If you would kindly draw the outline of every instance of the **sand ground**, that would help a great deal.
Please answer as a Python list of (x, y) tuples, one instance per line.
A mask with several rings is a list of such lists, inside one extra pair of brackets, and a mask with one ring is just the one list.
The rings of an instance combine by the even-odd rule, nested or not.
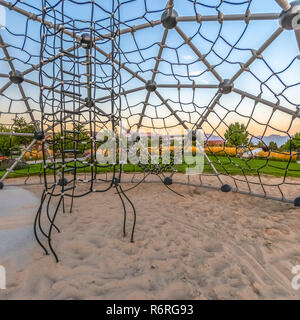
[[(82, 198), (76, 199), (73, 212), (59, 213), (56, 221), (62, 233), (53, 232), (53, 244), (61, 261), (57, 264), (52, 256), (45, 256), (37, 243), (30, 239), (31, 245), (22, 248), (22, 263), (9, 257), (0, 259), (0, 263), (7, 268), (7, 290), (0, 290), (0, 299), (177, 299), (300, 299), (300, 290), (294, 290), (291, 285), (293, 275), (291, 271), (294, 265), (300, 265), (300, 210), (290, 204), (233, 193), (225, 194), (215, 190), (177, 185), (171, 187), (185, 197), (178, 196), (161, 184), (143, 184), (127, 193), (135, 205), (137, 212), (137, 222), (134, 243), (130, 243), (130, 234), (132, 222), (132, 211), (128, 211), (127, 237), (122, 236), (123, 213), (121, 203), (114, 189), (103, 194), (93, 193)], [(29, 227), (33, 224), (34, 211), (30, 216), (15, 222), (17, 227)], [(25, 189), (40, 197), (42, 186), (27, 186)], [(9, 222), (9, 229), (14, 222), (2, 219), (2, 224)], [(290, 191), (295, 193), (295, 186), (289, 184)], [(82, 192), (87, 186), (81, 185)]]

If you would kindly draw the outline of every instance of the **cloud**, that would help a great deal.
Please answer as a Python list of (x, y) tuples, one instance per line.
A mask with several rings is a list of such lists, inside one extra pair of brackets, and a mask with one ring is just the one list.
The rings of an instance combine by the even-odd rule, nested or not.
[(0, 29), (2, 29), (6, 24), (6, 12), (4, 7), (0, 6)]
[(203, 71), (201, 70), (197, 70), (195, 71), (191, 71), (189, 72), (189, 76), (200, 76)]
[(192, 60), (193, 58), (193, 56), (189, 55), (184, 55), (183, 58), (185, 60)]

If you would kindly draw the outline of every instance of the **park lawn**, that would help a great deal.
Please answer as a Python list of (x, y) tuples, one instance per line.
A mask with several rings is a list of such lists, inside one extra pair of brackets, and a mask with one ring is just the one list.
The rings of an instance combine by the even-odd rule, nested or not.
[[(25, 169), (15, 170), (8, 175), (8, 178), (27, 177), (25, 176), (36, 175), (43, 175), (43, 164), (31, 164)], [(139, 166), (135, 165), (128, 164), (124, 166), (123, 167), (123, 171), (126, 172), (142, 172), (142, 170)], [(113, 172), (113, 167), (102, 166), (97, 166), (97, 173)], [(91, 167), (81, 168), (80, 169), (81, 164), (80, 163), (76, 164), (78, 165), (77, 173), (87, 173), (91, 172)], [(47, 168), (46, 171), (47, 174), (53, 174), (53, 170)], [(0, 178), (5, 174), (5, 170), (1, 170), (3, 171), (0, 171)], [(70, 167), (74, 165), (74, 162), (72, 162), (68, 164)], [(119, 171), (120, 165), (116, 166), (116, 170)]]
[[(258, 175), (258, 171), (261, 174), (271, 175), (279, 177), (284, 175), (292, 177), (300, 177), (300, 164), (295, 162), (278, 161), (261, 159), (253, 159), (247, 160), (234, 157), (217, 156), (209, 156), (210, 159), (219, 173), (227, 175)], [(22, 177), (32, 175), (38, 175), (43, 174), (43, 164), (31, 164), (27, 169), (16, 170), (9, 174), (9, 178)], [(128, 164), (123, 166), (123, 172), (142, 172), (142, 169), (136, 165)], [(97, 166), (97, 173), (113, 172), (113, 168), (105, 166)], [(213, 170), (205, 158), (204, 169), (204, 173), (213, 173)], [(178, 172), (185, 173), (187, 166), (186, 164), (182, 164), (177, 167)], [(89, 167), (85, 168), (80, 168), (76, 171), (79, 173), (90, 172), (92, 168)], [(53, 173), (52, 169), (46, 169), (47, 174)], [(3, 169), (0, 173), (0, 178), (4, 175), (5, 171)], [(115, 170), (119, 171), (120, 166), (118, 165)], [(68, 164), (72, 166), (73, 162)]]
[[(210, 159), (213, 163), (218, 172), (233, 175), (239, 175), (243, 174), (248, 175), (253, 175), (264, 174), (276, 176), (280, 177), (281, 176), (300, 177), (300, 164), (295, 162), (280, 161), (263, 159), (250, 159), (248, 160), (235, 157), (219, 157), (210, 156)], [(204, 172), (214, 172), (206, 161)]]

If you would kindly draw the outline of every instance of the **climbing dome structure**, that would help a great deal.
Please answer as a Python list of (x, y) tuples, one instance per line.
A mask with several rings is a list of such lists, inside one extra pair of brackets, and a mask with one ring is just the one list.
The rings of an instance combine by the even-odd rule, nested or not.
[[(177, 0), (111, 0), (107, 1), (89, 0), (21, 0), (10, 2), (0, 0), (0, 155), (2, 160), (0, 170), (1, 188), (21, 182), (11, 178), (22, 177), (25, 184), (42, 183), (44, 190), (35, 223), (35, 233), (40, 245), (48, 252), (44, 240), (48, 241), (49, 249), (55, 254), (51, 244), (51, 234), (54, 229), (59, 230), (55, 223), (57, 212), (65, 207), (64, 201), (66, 197), (74, 199), (92, 192), (102, 193), (112, 188), (117, 190), (124, 208), (124, 235), (127, 206), (132, 207), (135, 216), (134, 203), (121, 185), (125, 182), (139, 188), (145, 181), (165, 183), (167, 193), (177, 183), (218, 189), (300, 204), (300, 166), (298, 162), (300, 149), (300, 75), (300, 1), (272, 0)], [(200, 129), (204, 131), (204, 170), (200, 175), (184, 175), (184, 165), (143, 165), (128, 166), (117, 163), (104, 165), (97, 163), (97, 151), (102, 142), (97, 140), (97, 134), (106, 129), (117, 132), (121, 123), (125, 125), (132, 144), (150, 133), (175, 136), (182, 135), (182, 129), (194, 131)], [(47, 206), (48, 228), (41, 225), (43, 206)], [(50, 213), (49, 204), (53, 199), (57, 199), (56, 210)], [(79, 184), (85, 185), (85, 192), (76, 191)], [(294, 185), (294, 193), (287, 192), (286, 186)]]

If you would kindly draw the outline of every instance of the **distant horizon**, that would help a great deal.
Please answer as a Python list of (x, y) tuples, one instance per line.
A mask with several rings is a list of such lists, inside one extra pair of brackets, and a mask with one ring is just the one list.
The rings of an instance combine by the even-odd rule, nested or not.
[[(242, 21), (224, 21), (221, 27), (218, 21), (201, 23), (179, 22), (178, 24), (185, 34), (193, 39), (195, 45), (212, 65), (218, 65), (221, 61), (220, 57), (229, 57), (214, 69), (225, 79), (232, 77), (240, 67), (239, 63), (245, 63), (252, 54), (251, 49), (257, 49), (279, 28), (279, 20), (267, 20), (265, 21), (250, 21), (249, 26)], [(262, 93), (262, 98), (275, 104), (279, 101), (282, 106), (295, 112), (299, 88), (297, 73), (300, 61), (294, 58), (300, 54), (293, 32), (285, 31), (262, 53), (265, 60), (257, 59), (251, 66), (249, 72), (245, 72), (235, 81), (234, 87), (256, 96)], [(292, 120), (292, 116), (279, 110), (274, 112), (272, 108), (262, 103), (257, 103), (236, 93), (223, 96), (201, 128), (209, 134), (222, 136), (229, 124), (236, 122), (244, 123), (251, 135), (260, 136), (281, 135), (293, 135), (300, 131), (300, 118)], [(191, 84), (193, 80), (197, 84), (207, 84), (218, 85), (218, 81), (199, 59), (195, 53), (182, 39), (175, 30), (169, 30), (166, 42), (168, 47), (163, 50), (161, 61), (156, 78), (157, 84), (175, 84), (179, 81), (183, 84)], [(133, 37), (130, 32), (121, 37), (122, 52), (121, 59), (128, 68), (146, 80), (151, 78), (157, 55), (164, 30), (160, 24), (151, 29), (151, 38), (148, 29), (136, 31)], [(36, 40), (32, 41), (27, 37), (23, 44), (24, 38), (13, 34), (24, 34), (27, 19), (12, 10), (6, 10), (7, 18), (7, 29), (1, 29), (0, 33), (6, 43), (13, 43), (15, 47), (9, 47), (8, 51), (14, 58), (16, 68), (23, 71), (39, 61), (40, 23), (29, 20), (28, 36)], [(194, 95), (192, 89), (158, 88), (160, 94), (188, 127), (192, 127), (203, 115), (216, 93), (216, 89), (196, 89)], [(149, 99), (141, 126), (145, 131), (154, 126), (177, 127), (178, 121), (154, 94)], [(19, 100), (20, 94), (16, 85), (11, 85), (0, 98), (0, 123), (8, 124), (14, 115), (6, 115), (7, 110), (13, 113), (24, 112), (26, 120), (30, 121), (24, 102)], [(253, 0), (250, 4), (245, 2), (234, 5), (223, 3), (220, 8), (224, 14), (235, 13), (243, 14), (249, 5), (252, 14), (259, 13), (280, 13), (281, 9), (274, 0)], [(137, 126), (147, 93), (144, 89), (137, 92), (128, 94), (126, 99), (120, 99), (122, 111), (121, 116), (128, 119)], [(193, 5), (191, 1), (175, 1), (175, 8), (180, 16), (195, 15), (195, 10), (204, 15), (217, 14), (214, 6)], [(122, 16), (129, 26), (141, 24), (145, 19), (135, 17), (144, 10), (143, 0), (138, 0), (131, 4), (125, 5), (124, 8), (133, 9), (133, 4), (135, 10), (123, 10)], [(36, 119), (40, 119), (39, 88), (24, 81), (23, 86)], [(71, 14), (80, 19), (85, 12), (88, 20), (90, 5), (84, 6), (65, 3), (66, 14)], [(124, 90), (145, 86), (143, 82), (121, 69)], [(149, 20), (160, 19), (165, 3), (161, 1), (153, 0), (149, 4)], [(109, 114), (111, 106), (109, 99), (96, 105)], [(109, 95), (109, 86), (105, 89), (96, 89), (95, 98)], [(0, 58), (1, 72), (8, 73), (10, 69), (8, 63)], [(39, 82), (37, 71), (25, 75), (26, 79)], [(99, 42), (103, 51), (109, 53), (109, 44)], [(0, 91), (8, 79), (0, 77)], [(32, 55), (28, 63), (23, 63), (29, 56), (24, 52), (29, 50)], [(49, 73), (53, 64), (49, 64), (45, 69)], [(29, 10), (25, 3), (16, 5)], [(98, 10), (95, 14), (105, 17), (104, 13)], [(152, 121), (155, 117), (159, 116), (154, 125)], [(24, 51), (19, 49), (24, 45)], [(244, 31), (245, 35), (239, 40)], [(101, 70), (97, 69), (101, 77)], [(179, 62), (175, 54), (178, 54)]]

